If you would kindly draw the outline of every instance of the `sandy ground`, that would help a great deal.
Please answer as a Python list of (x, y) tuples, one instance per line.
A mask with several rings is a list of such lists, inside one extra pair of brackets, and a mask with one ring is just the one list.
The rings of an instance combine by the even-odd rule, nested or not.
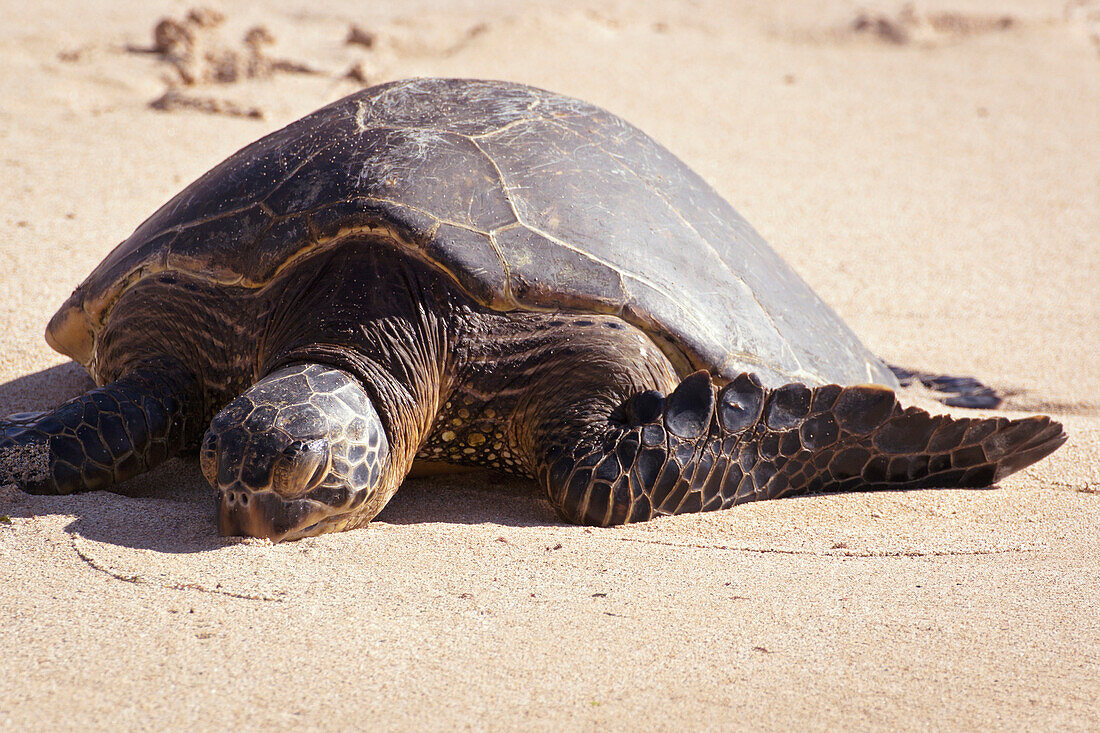
[[(1096, 729), (1100, 724), (1100, 287), (1100, 7), (1097, 3), (945, 0), (908, 12), (891, 0), (862, 10), (845, 0), (806, 2), (541, 3), (330, 2), (223, 3), (225, 19), (195, 56), (149, 53), (159, 18), (184, 18), (190, 6), (177, 2), (4, 2), (0, 32), (0, 301), (0, 413), (49, 407), (87, 387), (79, 368), (50, 351), (40, 336), (47, 318), (88, 271), (162, 201), (238, 147), (361, 85), (417, 74), (517, 79), (591, 100), (629, 118), (684, 158), (732, 201), (884, 358), (913, 367), (978, 375), (1009, 395), (1004, 414), (1045, 411), (1065, 421), (1070, 443), (1050, 458), (989, 490), (904, 492), (798, 498), (604, 531), (561, 525), (528, 484), (481, 474), (409, 482), (370, 528), (275, 546), (215, 535), (212, 496), (194, 462), (174, 462), (114, 493), (48, 498), (0, 489), (0, 725), (27, 728), (267, 727), (697, 729)], [(240, 40), (259, 24), (270, 40)], [(361, 42), (345, 43), (354, 24)]]

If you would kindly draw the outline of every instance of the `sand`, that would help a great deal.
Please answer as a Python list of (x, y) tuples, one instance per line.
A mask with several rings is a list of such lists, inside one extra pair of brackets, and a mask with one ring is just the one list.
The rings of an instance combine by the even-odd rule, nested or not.
[[(899, 2), (695, 2), (641, 3), (369, 2), (223, 4), (221, 24), (179, 2), (19, 3), (6, 1), (0, 30), (0, 314), (0, 414), (49, 407), (87, 388), (86, 377), (41, 340), (45, 321), (86, 273), (160, 203), (239, 146), (363, 85), (413, 75), (491, 76), (531, 83), (597, 102), (650, 132), (714, 183), (883, 358), (915, 368), (977, 375), (1009, 396), (1000, 415), (1046, 412), (1065, 422), (1070, 442), (1050, 458), (992, 488), (804, 497), (602, 531), (562, 525), (528, 483), (482, 473), (411, 481), (367, 529), (278, 545), (216, 536), (212, 496), (193, 461), (176, 461), (114, 493), (38, 498), (0, 489), (0, 724), (13, 728), (255, 728), (721, 729), (1095, 729), (1100, 723), (1100, 338), (1100, 5), (1089, 3), (938, 0), (908, 12)], [(927, 395), (909, 393), (908, 401), (935, 408)]]

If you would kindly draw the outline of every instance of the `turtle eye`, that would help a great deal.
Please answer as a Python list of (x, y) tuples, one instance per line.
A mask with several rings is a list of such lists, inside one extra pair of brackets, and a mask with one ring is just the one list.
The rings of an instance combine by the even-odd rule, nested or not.
[(322, 482), (329, 471), (331, 451), (325, 437), (308, 441), (296, 440), (284, 448), (276, 462), (273, 473), (273, 487), (278, 494), (286, 496), (298, 496), (314, 488)]

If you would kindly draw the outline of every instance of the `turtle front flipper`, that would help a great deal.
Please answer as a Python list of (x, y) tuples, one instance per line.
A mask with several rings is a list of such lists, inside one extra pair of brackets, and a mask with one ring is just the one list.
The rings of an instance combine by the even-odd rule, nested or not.
[(554, 505), (571, 522), (604, 525), (647, 520), (654, 516), (720, 509), (748, 501), (775, 498), (806, 491), (987, 486), (1049, 454), (1066, 441), (1061, 425), (1043, 416), (1011, 421), (1005, 418), (954, 418), (899, 406), (893, 391), (877, 386), (825, 386), (814, 389), (795, 383), (770, 391), (746, 373), (717, 391), (703, 371), (688, 376), (667, 398), (654, 390), (634, 395), (609, 414), (598, 433), (577, 425), (600, 408), (570, 409), (541, 424), (540, 436), (545, 442), (538, 463), (538, 475)]
[(0, 484), (14, 484), (31, 494), (66, 494), (79, 491), (103, 489), (149, 470), (178, 453), (189, 441), (193, 441), (201, 415), (201, 402), (195, 380), (174, 363), (150, 363), (135, 369), (116, 381), (76, 397), (53, 410), (35, 414), (19, 414), (0, 422)]

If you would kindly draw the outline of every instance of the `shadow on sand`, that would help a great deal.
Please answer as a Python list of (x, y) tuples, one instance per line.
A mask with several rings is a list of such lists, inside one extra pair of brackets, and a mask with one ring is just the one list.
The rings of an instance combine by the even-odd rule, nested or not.
[(0, 417), (13, 413), (45, 410), (56, 406), (94, 387), (94, 383), (81, 365), (71, 361), (13, 379), (0, 385)]
[[(202, 553), (241, 543), (242, 538), (219, 536), (216, 528), (215, 495), (193, 459), (175, 459), (149, 473), (126, 482), (114, 492), (99, 491), (67, 496), (30, 496), (10, 486), (0, 491), (0, 515), (12, 518), (46, 517), (52, 515), (75, 518), (65, 526), (65, 532), (96, 542), (166, 553)], [(537, 486), (531, 481), (484, 472), (408, 480), (376, 520), (393, 525), (433, 524), (490, 524), (514, 527), (543, 526), (561, 524), (548, 504), (538, 499)]]

